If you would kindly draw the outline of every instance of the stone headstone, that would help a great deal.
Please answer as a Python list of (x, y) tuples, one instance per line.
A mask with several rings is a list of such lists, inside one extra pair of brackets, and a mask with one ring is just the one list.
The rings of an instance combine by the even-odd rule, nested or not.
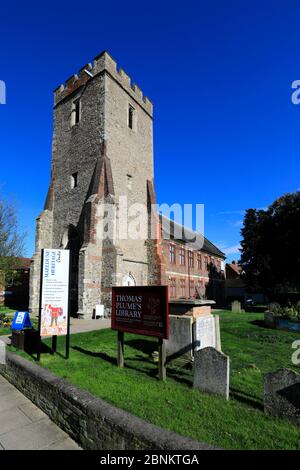
[(242, 312), (241, 308), (241, 304), (240, 302), (236, 300), (237, 301), (233, 301), (231, 307), (232, 312), (236, 313), (240, 313)]
[(208, 347), (213, 347), (219, 349), (217, 346), (216, 329), (216, 324), (214, 316), (208, 315), (209, 316), (198, 317), (193, 325), (194, 333), (194, 347), (195, 351)]
[(299, 425), (300, 425), (300, 375), (289, 369), (280, 369), (275, 372), (266, 374), (264, 378), (264, 412), (277, 417), (289, 419)]
[(190, 316), (180, 315), (182, 316), (169, 315), (169, 338), (166, 342), (166, 348), (167, 356), (171, 356), (178, 357), (183, 355), (190, 359), (191, 359), (193, 355), (192, 332), (192, 326), (193, 318)]
[(265, 311), (267, 312), (264, 312), (264, 321), (265, 325), (271, 328), (275, 328), (276, 326), (276, 321), (275, 317), (273, 313), (269, 311)]
[(191, 313), (194, 318), (197, 318), (201, 316), (206, 316), (211, 315), (211, 306), (203, 306), (201, 307), (193, 307), (195, 308), (191, 309)]
[(104, 317), (104, 305), (100, 304), (99, 304), (97, 305), (96, 306), (96, 310), (95, 312), (96, 318), (100, 318)]
[(195, 352), (194, 367), (194, 387), (204, 392), (222, 396), (228, 400), (229, 396), (229, 385), (230, 363), (229, 357), (212, 347), (206, 347), (208, 348), (201, 349)]

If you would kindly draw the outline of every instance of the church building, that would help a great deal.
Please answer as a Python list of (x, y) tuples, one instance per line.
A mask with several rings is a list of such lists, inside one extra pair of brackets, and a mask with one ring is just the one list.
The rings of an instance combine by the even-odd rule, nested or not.
[[(52, 149), (51, 177), (44, 208), (37, 220), (35, 252), (32, 260), (30, 280), (30, 312), (38, 314), (41, 258), (41, 249), (46, 248), (70, 249), (71, 255), (70, 295), (71, 299), (71, 314), (81, 317), (91, 317), (97, 305), (104, 305), (105, 314), (110, 315), (111, 287), (115, 285), (140, 285), (169, 284), (171, 295), (187, 297), (197, 295), (197, 289), (191, 283), (191, 273), (197, 278), (209, 281), (208, 270), (194, 274), (194, 266), (186, 273), (181, 265), (179, 276), (173, 274), (176, 261), (170, 265), (170, 239), (166, 248), (162, 221), (153, 210), (155, 202), (153, 159), (153, 105), (138, 86), (132, 83), (130, 77), (121, 69), (107, 52), (103, 52), (59, 87), (54, 91), (54, 127)], [(131, 219), (130, 208), (139, 205), (146, 208), (145, 237), (105, 236), (107, 213), (112, 212), (113, 233), (116, 224), (125, 215), (124, 202), (129, 209), (125, 219)], [(215, 260), (217, 270), (221, 272), (225, 255), (207, 241), (203, 248), (203, 266), (206, 266), (206, 258)], [(183, 290), (183, 279), (189, 283)], [(184, 245), (184, 240), (175, 242)]]

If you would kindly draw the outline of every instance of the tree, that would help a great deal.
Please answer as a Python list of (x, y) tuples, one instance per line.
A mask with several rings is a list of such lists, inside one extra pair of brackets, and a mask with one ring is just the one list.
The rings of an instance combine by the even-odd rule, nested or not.
[(279, 198), (265, 210), (248, 209), (245, 214), (244, 223), (241, 233), (243, 238), (241, 245), (241, 264), (248, 289), (254, 291), (261, 290), (268, 294), (279, 292), (300, 292), (300, 192), (288, 193)]
[(24, 246), (25, 234), (20, 232), (18, 222), (16, 208), (12, 203), (8, 203), (2, 199), (0, 199), (0, 290), (17, 279), (18, 275), (16, 269), (19, 262), (19, 258), (24, 254)]

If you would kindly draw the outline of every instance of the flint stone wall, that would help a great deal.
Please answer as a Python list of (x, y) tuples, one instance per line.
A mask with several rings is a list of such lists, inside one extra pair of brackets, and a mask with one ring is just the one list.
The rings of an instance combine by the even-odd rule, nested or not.
[(86, 391), (79, 389), (65, 380), (56, 376), (47, 370), (12, 353), (7, 352), (7, 365), (0, 364), (0, 373), (43, 411), (59, 426), (73, 438), (85, 450), (172, 450), (199, 450), (214, 449), (214, 447), (207, 444), (184, 437), (151, 424), (109, 404)]

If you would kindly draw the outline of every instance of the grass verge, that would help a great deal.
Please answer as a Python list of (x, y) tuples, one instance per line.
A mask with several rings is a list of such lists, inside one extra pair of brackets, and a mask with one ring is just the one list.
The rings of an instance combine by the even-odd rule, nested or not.
[[(277, 330), (271, 330), (264, 327), (262, 314), (234, 314), (223, 310), (220, 314), (221, 326), (222, 350), (231, 357), (231, 373), (230, 398), (228, 402), (220, 398), (202, 393), (192, 388), (192, 370), (174, 363), (170, 364), (167, 372), (168, 378), (165, 384), (157, 380), (157, 365), (153, 363), (151, 354), (157, 347), (157, 342), (150, 338), (129, 334), (125, 334), (125, 369), (118, 369), (116, 365), (116, 332), (107, 329), (72, 335), (70, 357), (68, 361), (57, 355), (43, 354), (40, 364), (59, 376), (115, 405), (159, 426), (189, 437), (207, 442), (226, 449), (300, 449), (300, 428), (286, 421), (272, 418), (263, 414), (263, 374), (281, 367), (288, 367), (300, 372), (300, 367), (291, 365), (292, 343), (299, 335)], [(64, 353), (64, 339), (59, 337), (58, 351)], [(35, 360), (23, 353), (28, 359)]]

